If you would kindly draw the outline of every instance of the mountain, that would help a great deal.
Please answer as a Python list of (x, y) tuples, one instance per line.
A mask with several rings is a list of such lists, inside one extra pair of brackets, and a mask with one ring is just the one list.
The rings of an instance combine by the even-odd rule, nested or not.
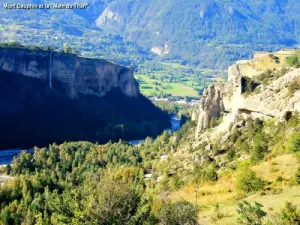
[(277, 0), (248, 2), (244, 0), (240, 1), (231, 1), (209, 0), (202, 1), (184, 0), (175, 1), (171, 0), (163, 1), (155, 0), (141, 1), (129, 1), (117, 0), (110, 3), (96, 21), (97, 26), (107, 31), (121, 34), (127, 40), (135, 42), (150, 49), (155, 53), (161, 55), (165, 58), (175, 59), (189, 62), (193, 64), (211, 67), (224, 67), (237, 58), (248, 57), (253, 51), (258, 50), (277, 49), (284, 46), (294, 46), (300, 41), (300, 18), (297, 12), (300, 8), (300, 3), (296, 0), (291, 0), (279, 1)]
[(48, 51), (6, 47), (0, 49), (0, 100), (1, 104), (0, 113), (1, 117), (0, 121), (3, 132), (0, 139), (1, 148), (29, 147), (37, 145), (42, 146), (54, 142), (60, 143), (73, 140), (87, 140), (104, 143), (110, 140), (116, 141), (120, 138), (127, 140), (157, 135), (169, 126), (169, 116), (158, 109), (147, 99), (140, 94), (138, 84), (133, 76), (133, 71), (124, 67), (118, 66), (103, 60), (79, 57), (77, 55)]
[[(152, 59), (152, 54), (134, 43), (126, 41), (119, 35), (112, 34), (103, 32), (101, 29), (97, 28), (93, 20), (93, 15), (99, 15), (104, 9), (104, 2), (100, 1), (95, 1), (87, 10), (73, 9), (75, 10), (57, 9), (46, 9), (42, 10), (38, 9), (25, 10), (19, 9), (6, 9), (1, 4), (0, 11), (1, 15), (0, 22), (0, 42), (4, 43), (11, 42), (18, 42), (30, 46), (34, 45), (41, 46), (49, 46), (53, 48), (61, 49), (64, 43), (68, 43), (74, 50), (78, 50), (82, 56), (91, 57), (103, 58), (124, 66), (133, 66), (142, 62), (147, 59)], [(20, 4), (26, 6), (32, 4), (42, 4), (48, 2), (40, 0), (24, 0), (18, 1), (12, 0), (9, 4)], [(70, 1), (59, 1), (55, 0), (47, 3), (51, 4), (66, 4)]]
[[(278, 50), (284, 47), (295, 47), (300, 41), (300, 17), (298, 13), (300, 4), (298, 0), (259, 0), (252, 2), (241, 0), (226, 1), (216, 0), (195, 1), (191, 0), (168, 0), (164, 1), (154, 0), (86, 0), (82, 3), (89, 3), (87, 10), (23, 10), (21, 16), (18, 10), (6, 10), (1, 8), (1, 28), (3, 32), (0, 36), (1, 42), (14, 40), (29, 43), (48, 44), (60, 47), (65, 42), (69, 42), (75, 48), (88, 55), (95, 55), (118, 61), (124, 65), (131, 65), (140, 63), (144, 59), (152, 59), (155, 54), (157, 59), (176, 61), (180, 63), (212, 68), (225, 68), (237, 59), (248, 58), (256, 51), (265, 50)], [(12, 1), (12, 3), (33, 3), (40, 4), (48, 1), (38, 0), (24, 0), (22, 1)], [(68, 1), (51, 1), (51, 3), (68, 3)]]

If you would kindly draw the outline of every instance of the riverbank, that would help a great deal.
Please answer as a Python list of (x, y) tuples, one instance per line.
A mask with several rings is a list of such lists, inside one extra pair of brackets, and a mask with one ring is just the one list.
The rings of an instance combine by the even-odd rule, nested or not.
[[(0, 153), (0, 166), (11, 164), (13, 160), (13, 158), (19, 156), (23, 149), (8, 149), (6, 150), (1, 150)], [(180, 127), (181, 120), (174, 114), (173, 113), (170, 117), (171, 127), (168, 129), (165, 130), (173, 131), (177, 131)], [(132, 145), (137, 146), (143, 142), (145, 141), (145, 139), (141, 139), (139, 140), (133, 140), (127, 141), (128, 143)], [(28, 148), (30, 149), (26, 149), (27, 152), (31, 153), (35, 152), (33, 148)]]

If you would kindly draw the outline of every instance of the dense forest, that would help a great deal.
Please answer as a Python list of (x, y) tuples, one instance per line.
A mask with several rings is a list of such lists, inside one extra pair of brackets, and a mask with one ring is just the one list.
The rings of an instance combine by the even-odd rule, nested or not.
[[(121, 141), (114, 144), (99, 145), (86, 142), (66, 143), (59, 145), (52, 144), (47, 148), (35, 148), (33, 155), (23, 152), (19, 157), (14, 159), (13, 164), (6, 167), (7, 173), (15, 177), (0, 189), (1, 215), (1, 224), (155, 224), (159, 223), (170, 224), (197, 224), (197, 211), (193, 204), (185, 201), (173, 203), (165, 198), (157, 196), (146, 190), (155, 184), (144, 179), (144, 175), (151, 167), (151, 162), (160, 157), (159, 150), (160, 146), (176, 148), (176, 143), (170, 143), (169, 137), (171, 133), (164, 133), (161, 137), (153, 142), (149, 137), (141, 149), (129, 145)], [(176, 181), (173, 182), (176, 187)]]

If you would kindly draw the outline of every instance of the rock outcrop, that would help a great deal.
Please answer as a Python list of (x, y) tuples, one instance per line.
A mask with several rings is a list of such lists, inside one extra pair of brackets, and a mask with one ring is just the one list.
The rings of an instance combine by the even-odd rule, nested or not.
[(12, 48), (0, 48), (0, 70), (21, 74), (25, 76), (37, 78), (51, 82), (54, 80), (58, 80), (64, 84), (70, 97), (75, 98), (78, 93), (99, 96), (103, 96), (108, 92), (114, 88), (120, 88), (125, 95), (129, 96), (137, 96), (139, 93), (138, 85), (133, 76), (133, 70), (113, 64), (101, 59), (93, 59), (80, 57), (76, 55), (46, 51), (33, 51), (28, 49)]
[(269, 118), (276, 117), (282, 119), (287, 118), (288, 115), (296, 110), (300, 110), (300, 92), (297, 91), (291, 95), (288, 92), (288, 86), (298, 77), (300, 77), (300, 69), (291, 68), (277, 78), (272, 79), (266, 84), (262, 83), (257, 87), (255, 91), (248, 95), (244, 94), (243, 91), (245, 85), (243, 81), (244, 77), (248, 77), (254, 79), (259, 75), (263, 73), (262, 69), (257, 69), (268, 62), (273, 72), (279, 72), (284, 65), (283, 63), (286, 56), (290, 56), (293, 52), (281, 51), (273, 54), (281, 58), (282, 63), (278, 65), (278, 63), (274, 64), (274, 69), (268, 61), (270, 57), (270, 54), (266, 54), (257, 56), (252, 60), (247, 60), (239, 61), (235, 64), (229, 67), (228, 72), (228, 82), (221, 84), (214, 84), (207, 89), (201, 99), (199, 105), (199, 113), (198, 124), (195, 137), (199, 138), (204, 131), (209, 127), (210, 122), (213, 117), (218, 117), (222, 114), (223, 118), (221, 124), (220, 124), (212, 130), (213, 137), (223, 132), (230, 130), (233, 126), (239, 122), (249, 118)]
[(170, 126), (169, 115), (158, 108), (149, 100), (139, 93), (139, 86), (133, 76), (133, 70), (112, 64), (104, 60), (82, 58), (75, 55), (45, 51), (33, 51), (26, 49), (0, 48), (0, 123), (2, 131), (0, 137), (0, 149), (19, 148), (38, 146), (46, 146), (52, 143), (62, 143), (66, 141), (90, 141), (102, 143), (110, 141), (143, 139), (148, 136), (154, 137)]
[(209, 124), (212, 118), (220, 116), (221, 108), (221, 92), (220, 88), (215, 85), (211, 85), (205, 92), (199, 103), (199, 110), (200, 114), (199, 115), (197, 129), (197, 133), (198, 133), (205, 129), (209, 127)]

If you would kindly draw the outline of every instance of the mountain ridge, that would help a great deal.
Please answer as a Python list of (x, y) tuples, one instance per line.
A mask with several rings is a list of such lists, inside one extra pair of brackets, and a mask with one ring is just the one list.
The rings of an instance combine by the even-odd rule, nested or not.
[[(20, 31), (16, 32), (13, 24), (24, 27), (24, 29), (31, 28), (35, 24), (38, 30), (55, 34), (59, 39), (50, 38), (51, 42), (57, 46), (62, 45), (61, 35), (66, 35), (65, 41), (69, 42), (85, 54), (103, 55), (107, 58), (120, 61), (122, 65), (138, 63), (145, 59), (152, 59), (176, 61), (181, 63), (211, 68), (226, 68), (235, 61), (242, 58), (249, 58), (256, 51), (275, 51), (285, 47), (297, 47), (300, 40), (300, 19), (296, 11), (300, 9), (300, 3), (295, 0), (277, 1), (273, 0), (252, 2), (251, 4), (246, 1), (232, 1), (206, 0), (201, 2), (168, 0), (163, 2), (156, 0), (147, 1), (111, 0), (107, 1), (101, 0), (87, 0), (83, 2), (89, 4), (89, 8), (85, 10), (70, 10), (60, 14), (53, 9), (42, 13), (38, 10), (23, 13), (22, 18), (14, 16), (18, 11), (0, 9), (3, 14), (3, 20), (4, 30), (9, 34), (0, 36), (2, 41), (7, 41), (7, 35), (18, 41), (23, 41), (27, 43), (34, 40), (44, 45), (45, 40), (36, 39), (37, 33), (29, 37)], [(151, 49), (162, 48), (167, 45), (168, 54), (157, 55), (157, 51), (151, 52)], [(87, 42), (83, 46), (79, 44), (82, 38)], [(44, 22), (46, 14), (52, 19)], [(33, 20), (33, 15), (41, 19), (40, 21)], [(32, 1), (25, 1), (43, 3), (48, 1)], [(10, 21), (9, 25), (4, 21)], [(26, 20), (31, 23), (26, 24)], [(54, 26), (58, 28), (54, 31)]]

